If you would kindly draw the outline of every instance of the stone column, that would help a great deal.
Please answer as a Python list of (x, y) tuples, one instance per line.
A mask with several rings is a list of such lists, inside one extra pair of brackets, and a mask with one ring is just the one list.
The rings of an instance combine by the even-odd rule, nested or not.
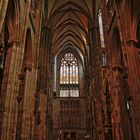
[(5, 62), (4, 71), (4, 78), (3, 78), (1, 99), (2, 99), (1, 106), (1, 112), (2, 110), (1, 117), (1, 139), (8, 139), (10, 140), (15, 138), (16, 124), (16, 112), (17, 108), (16, 103), (16, 98), (18, 90), (17, 91), (18, 83), (18, 77), (19, 59), (19, 41), (18, 39), (14, 39), (16, 40), (10, 42), (10, 44), (8, 44), (9, 47), (7, 51), (7, 54)]
[(89, 73), (91, 80), (90, 78), (91, 92), (91, 99), (93, 99), (91, 103), (92, 107), (94, 111), (92, 114), (92, 130), (91, 134), (94, 140), (95, 139), (102, 140), (104, 139), (103, 122), (104, 117), (103, 114), (102, 96), (102, 89), (101, 85), (102, 81), (102, 73), (101, 56), (101, 47), (99, 31), (98, 21), (95, 21), (98, 23), (94, 23), (94, 24), (90, 30), (90, 49), (91, 54), (90, 55), (90, 60), (91, 64), (90, 65), (90, 69), (91, 73)]
[(1, 0), (0, 3), (0, 34), (1, 34), (4, 21), (5, 17), (8, 4), (9, 1), (7, 0)]
[(34, 140), (39, 140), (45, 139), (47, 135), (46, 133), (47, 128), (46, 123), (48, 115), (46, 111), (47, 106), (48, 86), (48, 77), (49, 61), (48, 57), (50, 52), (49, 50), (50, 44), (50, 39), (49, 37), (50, 31), (49, 27), (45, 27), (47, 26), (43, 27), (42, 28), (41, 33), (41, 37), (39, 50), (38, 65), (37, 82), (35, 96), (34, 116), (35, 120), (34, 125)]
[(120, 77), (122, 70), (120, 67), (114, 66), (113, 68), (112, 75), (112, 79), (110, 80), (113, 80), (112, 83), (113, 81), (112, 86), (112, 92), (111, 90), (112, 94), (112, 121), (113, 133), (113, 137), (117, 138), (116, 139), (116, 140), (120, 140), (125, 138), (121, 137), (120, 131), (121, 133), (121, 126), (120, 128), (121, 123), (120, 116), (120, 110), (119, 103), (120, 97), (119, 99), (121, 92)]
[(20, 140), (21, 138), (21, 134), (22, 122), (23, 108), (23, 104), (24, 100), (23, 102), (24, 98), (25, 86), (25, 74), (23, 73), (19, 75), (20, 84), (19, 85), (19, 92), (17, 97), (18, 107), (17, 123), (16, 132), (16, 140)]
[(39, 140), (39, 126), (41, 122), (39, 121), (41, 121), (40, 118), (41, 120), (40, 115), (40, 109), (39, 111), (40, 102), (39, 93), (40, 95), (39, 91), (36, 91), (35, 95), (35, 99), (34, 112), (34, 137), (33, 135), (34, 140)]
[(128, 81), (130, 89), (130, 95), (132, 98), (131, 102), (130, 103), (131, 107), (132, 119), (133, 127), (134, 131), (134, 135), (135, 139), (140, 139), (140, 118), (139, 120), (140, 112), (140, 105), (139, 107), (140, 101), (140, 95), (139, 97), (140, 93), (140, 65), (139, 50), (137, 47), (136, 49), (137, 43), (136, 41), (132, 39), (132, 40), (127, 41), (126, 44), (127, 45), (125, 51), (126, 49), (126, 59), (127, 67), (128, 77)]
[(103, 91), (103, 104), (104, 108), (103, 106), (104, 110), (104, 117), (105, 115), (104, 122), (104, 128), (105, 140), (112, 140), (113, 139), (112, 134), (112, 128), (111, 113), (112, 113), (111, 110), (111, 96), (109, 90), (110, 92), (109, 87), (109, 85), (107, 80), (104, 86), (106, 87), (104, 87), (105, 89)]
[(7, 55), (5, 61), (4, 71), (3, 74), (3, 78), (1, 90), (0, 99), (1, 99), (0, 102), (1, 100), (0, 105), (0, 113), (1, 111), (0, 116), (0, 137), (4, 132), (3, 133), (3, 128), (2, 124), (3, 126), (3, 121), (5, 109), (5, 100), (7, 93), (7, 87), (9, 75), (10, 64), (11, 60), (12, 48), (12, 44), (8, 44), (8, 48)]
[(125, 95), (124, 91), (123, 90), (123, 85), (122, 85), (124, 81), (122, 76), (124, 71), (122, 67), (118, 65), (116, 65), (112, 67), (112, 72), (111, 79), (109, 80), (111, 88), (110, 86), (110, 89), (112, 102), (111, 106), (112, 112), (112, 124), (113, 136), (116, 140), (120, 140), (124, 139), (131, 140), (130, 130), (129, 126), (129, 122), (126, 108)]

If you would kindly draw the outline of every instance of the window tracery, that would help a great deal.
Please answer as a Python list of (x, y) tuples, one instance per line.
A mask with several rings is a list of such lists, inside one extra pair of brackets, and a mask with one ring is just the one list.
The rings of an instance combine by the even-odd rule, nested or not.
[(60, 97), (79, 97), (79, 72), (78, 63), (76, 57), (71, 53), (66, 53), (61, 60), (60, 71)]

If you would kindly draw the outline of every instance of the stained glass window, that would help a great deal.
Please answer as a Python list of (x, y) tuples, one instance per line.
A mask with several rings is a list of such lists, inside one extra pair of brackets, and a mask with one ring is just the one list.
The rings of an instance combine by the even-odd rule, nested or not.
[(61, 60), (60, 73), (60, 97), (79, 97), (79, 72), (77, 60), (75, 56), (71, 53), (66, 53)]

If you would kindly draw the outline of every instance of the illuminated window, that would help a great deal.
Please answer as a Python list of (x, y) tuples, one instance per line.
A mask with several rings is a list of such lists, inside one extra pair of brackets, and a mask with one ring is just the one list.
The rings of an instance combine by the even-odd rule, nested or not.
[(108, 0), (106, 0), (106, 4), (108, 4)]
[(106, 55), (104, 51), (102, 54), (102, 67), (106, 67), (107, 65)]
[(79, 97), (79, 72), (77, 60), (75, 56), (71, 53), (66, 53), (68, 54), (65, 54), (61, 60), (60, 73), (60, 97)]
[(99, 10), (98, 17), (99, 27), (100, 37), (101, 43), (101, 47), (104, 48), (105, 46), (104, 39), (103, 26), (102, 15), (101, 10)]

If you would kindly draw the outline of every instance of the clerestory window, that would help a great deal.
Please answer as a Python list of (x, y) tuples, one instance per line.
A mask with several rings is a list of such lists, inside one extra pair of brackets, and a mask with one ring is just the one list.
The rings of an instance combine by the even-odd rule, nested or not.
[(104, 36), (103, 25), (102, 14), (100, 9), (98, 15), (99, 29), (100, 35), (101, 47), (104, 48), (105, 48)]
[(60, 97), (79, 97), (79, 69), (77, 60), (75, 56), (71, 53), (66, 53), (61, 60), (60, 69)]

